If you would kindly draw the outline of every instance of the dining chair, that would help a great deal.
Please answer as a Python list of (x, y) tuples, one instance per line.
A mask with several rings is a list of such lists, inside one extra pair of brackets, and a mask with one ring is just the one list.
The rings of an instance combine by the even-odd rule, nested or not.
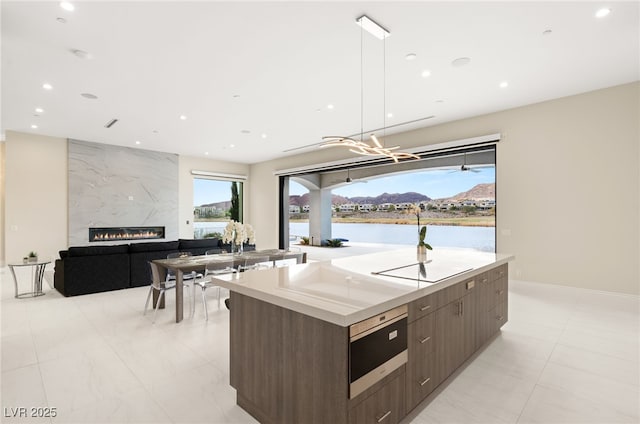
[(274, 257), (274, 265), (277, 267), (286, 267), (286, 266), (298, 264), (306, 262), (306, 258), (304, 254), (300, 248), (294, 247), (289, 247), (287, 251), (283, 251)]
[(171, 281), (163, 281), (160, 277), (160, 273), (157, 265), (152, 262), (148, 262), (151, 272), (152, 279), (148, 294), (146, 300), (143, 315), (145, 315), (148, 308), (149, 302), (151, 298), (153, 290), (159, 291), (159, 295), (156, 302), (154, 306), (154, 314), (152, 322), (155, 323), (155, 320), (158, 308), (164, 296), (166, 291), (170, 290), (175, 289), (176, 285), (175, 280)]
[[(217, 287), (218, 308), (220, 308), (220, 303), (221, 287), (216, 284), (211, 278), (207, 280), (207, 276), (211, 277), (238, 272), (234, 267), (234, 261), (232, 257), (227, 260), (219, 261), (208, 263), (206, 264), (204, 278), (195, 282), (195, 284), (201, 287), (202, 300), (204, 307), (206, 320), (208, 321), (208, 309), (206, 299), (206, 289), (210, 287)], [(193, 301), (193, 308), (195, 311), (195, 295)]]
[[(179, 258), (188, 257), (192, 256), (192, 253), (188, 251), (178, 252), (171, 253), (167, 255), (167, 259), (172, 259)], [(192, 272), (183, 274), (183, 282), (188, 283), (184, 280), (193, 280), (197, 278), (203, 278), (203, 274), (193, 271)], [(175, 280), (176, 276), (175, 277), (175, 272), (171, 270), (167, 270), (167, 274), (166, 279), (168, 281)]]
[(255, 270), (262, 269), (271, 268), (273, 264), (272, 260), (271, 260), (269, 255), (261, 256), (255, 255), (247, 255), (244, 261), (244, 264), (240, 265), (238, 268), (239, 271)]

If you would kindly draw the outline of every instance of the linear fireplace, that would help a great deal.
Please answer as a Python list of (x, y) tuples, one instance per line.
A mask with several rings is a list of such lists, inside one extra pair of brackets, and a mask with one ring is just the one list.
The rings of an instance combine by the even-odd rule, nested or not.
[(89, 228), (89, 242), (96, 242), (126, 240), (160, 239), (165, 238), (165, 226), (160, 227), (116, 227), (94, 228)]

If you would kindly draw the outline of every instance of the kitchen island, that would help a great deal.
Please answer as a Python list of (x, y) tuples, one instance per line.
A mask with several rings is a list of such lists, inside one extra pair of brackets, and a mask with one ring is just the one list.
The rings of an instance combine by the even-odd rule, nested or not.
[(513, 256), (479, 252), (463, 249), (438, 249), (429, 253), (429, 261), (422, 267), (415, 263), (415, 248), (399, 250), (217, 277), (217, 283), (231, 291), (230, 326), (230, 383), (237, 391), (237, 403), (262, 423), (333, 423), (398, 422), (481, 346), (491, 338), (507, 320), (507, 264)]

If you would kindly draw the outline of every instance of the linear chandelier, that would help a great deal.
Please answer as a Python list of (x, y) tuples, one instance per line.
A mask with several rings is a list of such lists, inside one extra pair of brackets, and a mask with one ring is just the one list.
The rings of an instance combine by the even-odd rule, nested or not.
[(374, 145), (372, 146), (362, 141), (355, 140), (349, 137), (333, 136), (327, 136), (323, 137), (324, 143), (319, 146), (322, 147), (332, 147), (336, 146), (343, 147), (348, 147), (351, 152), (362, 155), (369, 156), (386, 156), (392, 159), (397, 163), (401, 159), (420, 159), (420, 156), (412, 153), (404, 152), (395, 152), (401, 146), (396, 146), (387, 148), (382, 145), (374, 134), (370, 134)]
[[(320, 148), (329, 147), (347, 147), (350, 152), (366, 156), (385, 156), (397, 163), (401, 159), (420, 159), (420, 156), (412, 153), (395, 151), (401, 146), (386, 147), (379, 141), (375, 134), (371, 134), (372, 145), (363, 141), (363, 112), (364, 108), (363, 101), (363, 49), (362, 30), (364, 29), (377, 38), (383, 40), (385, 49), (384, 62), (384, 71), (383, 94), (385, 98), (384, 105), (386, 109), (386, 39), (390, 34), (390, 32), (364, 14), (356, 20), (356, 24), (360, 26), (361, 30), (361, 61), (360, 65), (361, 81), (361, 122), (360, 141), (347, 136), (326, 136), (322, 138), (323, 142), (319, 146)], [(383, 132), (386, 127), (386, 110), (384, 110), (383, 114), (385, 121), (383, 125)]]

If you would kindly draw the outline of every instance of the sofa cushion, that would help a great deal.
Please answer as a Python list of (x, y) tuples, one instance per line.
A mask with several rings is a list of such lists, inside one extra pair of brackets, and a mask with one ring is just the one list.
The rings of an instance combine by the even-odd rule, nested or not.
[(128, 253), (129, 249), (129, 244), (122, 244), (124, 245), (102, 246), (71, 247), (68, 250), (68, 256), (71, 257), (89, 256), (102, 255), (110, 255), (117, 254)]
[(165, 242), (152, 242), (136, 243), (132, 243), (129, 247), (129, 252), (133, 253), (140, 252), (148, 252), (169, 250), (173, 251), (177, 251), (179, 248), (179, 241), (169, 241)]
[(69, 248), (70, 255), (56, 263), (56, 267), (60, 266), (64, 267), (58, 274), (57, 281), (54, 273), (54, 285), (64, 296), (70, 296), (101, 292), (129, 287), (129, 253), (97, 254), (90, 255), (84, 254), (72, 255), (72, 249), (85, 254), (85, 250), (113, 252), (118, 249), (111, 249), (101, 250), (107, 247), (114, 248), (120, 246), (104, 246), (96, 248), (92, 247), (81, 250), (83, 248)]
[(204, 248), (208, 247), (213, 248), (219, 248), (219, 239), (215, 238), (209, 238), (205, 239), (179, 239), (180, 245), (180, 250), (185, 250), (197, 248)]
[(190, 252), (194, 255), (204, 255), (208, 250), (219, 249), (219, 239), (215, 238), (210, 238), (208, 239), (180, 239), (180, 251), (186, 251)]

